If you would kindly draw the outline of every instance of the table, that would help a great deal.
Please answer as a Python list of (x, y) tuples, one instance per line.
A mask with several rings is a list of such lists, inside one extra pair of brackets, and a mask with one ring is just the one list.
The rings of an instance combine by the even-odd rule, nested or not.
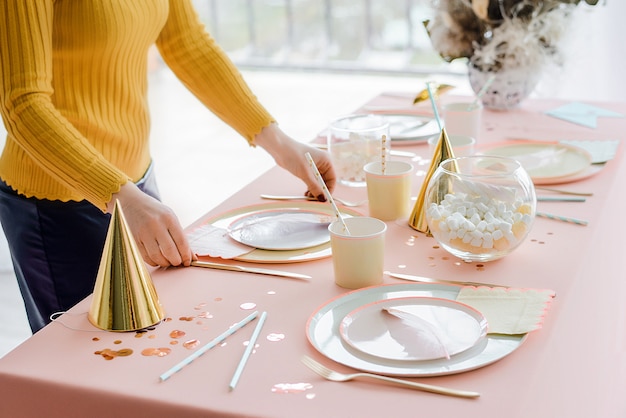
[[(362, 381), (339, 383), (326, 381), (311, 372), (299, 360), (304, 353), (339, 371), (350, 371), (319, 354), (306, 340), (305, 325), (311, 313), (330, 299), (347, 292), (334, 284), (331, 259), (270, 266), (313, 276), (309, 282), (235, 272), (192, 268), (158, 269), (151, 275), (168, 319), (146, 334), (97, 332), (88, 322), (89, 297), (0, 360), (0, 417), (103, 417), (108, 416), (195, 417), (253, 416), (258, 417), (418, 416), (467, 417), (611, 417), (626, 416), (626, 333), (624, 215), (626, 211), (623, 182), (626, 177), (622, 146), (616, 155), (597, 175), (559, 188), (595, 193), (584, 203), (538, 203), (540, 210), (588, 220), (588, 227), (538, 218), (528, 239), (514, 253), (498, 261), (481, 265), (460, 262), (437, 247), (434, 240), (400, 222), (389, 222), (385, 269), (432, 277), (497, 282), (504, 285), (554, 289), (557, 294), (542, 329), (533, 332), (516, 352), (489, 366), (461, 374), (417, 379), (429, 383), (481, 392), (481, 397), (474, 400), (448, 397)], [(549, 100), (528, 100), (518, 109), (507, 112), (486, 111), (479, 144), (495, 143), (511, 136), (546, 139), (623, 139), (626, 128), (625, 118), (599, 118), (597, 129), (586, 128), (547, 116), (543, 112), (563, 103)], [(235, 390), (228, 390), (228, 384), (254, 327), (248, 325), (163, 383), (157, 377), (194, 350), (185, 348), (183, 342), (204, 344), (249, 313), (251, 308), (269, 313), (254, 351)], [(263, 203), (258, 194), (301, 194), (304, 185), (279, 168), (273, 168), (232, 196), (189, 228), (195, 228), (207, 219), (237, 207)], [(109, 360), (95, 353), (104, 349), (131, 348), (134, 354)], [(365, 189), (338, 188), (337, 195), (347, 198), (364, 198)], [(170, 348), (169, 356), (142, 356), (143, 349)], [(604, 108), (626, 114), (626, 103), (597, 103)], [(370, 102), (382, 105), (399, 100), (383, 94)], [(419, 144), (401, 148), (424, 155), (428, 145)], [(421, 186), (420, 177), (415, 177), (414, 196)], [(171, 332), (186, 332), (186, 336), (177, 339)], [(385, 276), (384, 283), (403, 283)]]

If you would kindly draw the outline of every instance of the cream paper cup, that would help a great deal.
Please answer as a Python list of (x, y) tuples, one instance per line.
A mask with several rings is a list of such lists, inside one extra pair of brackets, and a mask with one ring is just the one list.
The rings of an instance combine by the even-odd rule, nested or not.
[(413, 171), (413, 167), (410, 163), (402, 161), (386, 161), (384, 167), (384, 174), (382, 162), (376, 162), (368, 163), (364, 168), (366, 175), (367, 190), (369, 206), (369, 215), (383, 221), (390, 221), (409, 217), (411, 194), (411, 178)]
[(352, 217), (344, 219), (349, 235), (344, 229), (341, 221), (337, 220), (329, 225), (330, 239), (335, 281), (338, 286), (349, 289), (354, 289), (381, 284), (383, 282), (385, 235), (387, 227), (383, 221), (370, 217)]
[[(474, 137), (463, 135), (448, 135), (449, 142), (452, 148), (455, 157), (464, 157), (474, 155), (476, 141)], [(428, 140), (430, 157), (434, 156), (433, 155), (439, 140), (439, 136), (435, 136), (437, 137), (432, 137)]]
[(483, 109), (482, 104), (473, 105), (469, 103), (454, 102), (456, 103), (448, 103), (443, 105), (442, 110), (444, 125), (447, 135), (455, 135), (468, 136), (479, 140), (482, 118)]

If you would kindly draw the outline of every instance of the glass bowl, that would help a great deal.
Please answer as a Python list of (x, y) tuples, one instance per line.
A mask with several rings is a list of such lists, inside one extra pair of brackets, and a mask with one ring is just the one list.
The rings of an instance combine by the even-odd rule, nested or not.
[(466, 157), (449, 159), (442, 162), (436, 170), (428, 183), (425, 199), (425, 218), (432, 235), (446, 251), (466, 261), (492, 261), (508, 255), (524, 241), (533, 225), (536, 209), (536, 198), (534, 186), (530, 177), (518, 161), (504, 157), (478, 155)]
[(391, 144), (389, 123), (381, 115), (365, 114), (359, 114), (339, 118), (331, 122), (328, 130), (327, 141), (328, 150), (336, 173), (339, 184), (354, 187), (366, 187), (366, 178), (364, 166), (371, 162), (380, 161), (383, 153), (388, 161)]

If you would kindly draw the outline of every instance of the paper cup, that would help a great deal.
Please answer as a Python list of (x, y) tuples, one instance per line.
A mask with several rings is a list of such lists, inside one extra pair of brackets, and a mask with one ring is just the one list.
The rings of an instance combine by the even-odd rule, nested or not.
[(354, 289), (381, 284), (383, 280), (384, 262), (385, 234), (387, 227), (385, 223), (379, 219), (368, 217), (353, 217), (344, 219), (350, 235), (347, 235), (340, 221), (333, 222), (329, 226), (335, 282), (338, 286), (349, 289)]
[(448, 135), (455, 135), (468, 136), (479, 140), (482, 119), (483, 106), (480, 103), (474, 106), (469, 103), (460, 103), (457, 102), (444, 104), (442, 108), (444, 126)]
[(408, 217), (410, 209), (411, 187), (411, 176), (413, 171), (413, 167), (410, 163), (402, 161), (387, 161), (385, 164), (385, 170), (383, 175), (381, 162), (368, 163), (364, 168), (366, 175), (367, 190), (369, 206), (369, 215), (383, 221), (390, 221)]
[[(474, 137), (462, 135), (448, 135), (449, 141), (454, 153), (454, 157), (462, 157), (469, 156), (474, 154), (474, 149), (476, 141)], [(438, 136), (430, 138), (428, 141), (429, 147), (429, 155), (432, 156), (433, 155), (440, 137)]]

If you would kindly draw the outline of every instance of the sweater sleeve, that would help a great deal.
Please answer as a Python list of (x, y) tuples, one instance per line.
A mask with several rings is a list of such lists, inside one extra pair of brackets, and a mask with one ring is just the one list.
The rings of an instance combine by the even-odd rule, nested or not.
[(192, 5), (190, 0), (170, 0), (170, 10), (168, 19), (157, 41), (157, 46), (164, 60), (176, 75), (191, 92), (216, 115), (240, 134), (252, 145), (255, 135), (274, 120), (253, 94), (236, 67), (205, 29)]
[(129, 178), (107, 161), (55, 107), (52, 101), (52, 60), (53, 0), (25, 0), (21, 1), (4, 1), (0, 3), (0, 53), (0, 109), (8, 132), (29, 157), (54, 179), (104, 210), (111, 197)]

